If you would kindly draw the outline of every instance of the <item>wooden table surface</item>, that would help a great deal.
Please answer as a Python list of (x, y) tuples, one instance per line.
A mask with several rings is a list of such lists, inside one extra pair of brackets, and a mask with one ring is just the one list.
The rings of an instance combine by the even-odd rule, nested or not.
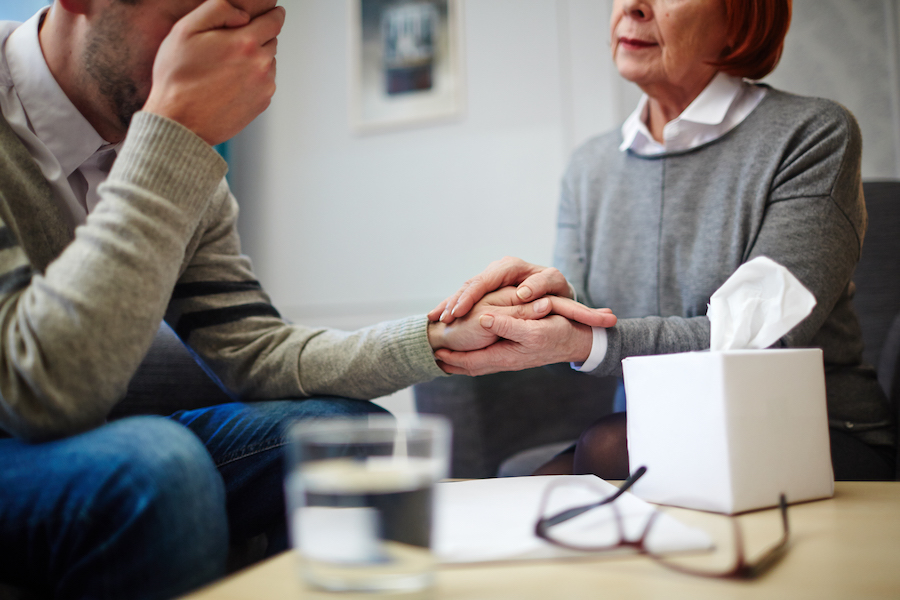
[[(386, 596), (400, 598), (522, 600), (622, 598), (644, 598), (741, 599), (748, 598), (833, 599), (900, 598), (900, 482), (838, 482), (832, 499), (790, 506), (791, 541), (786, 555), (769, 573), (754, 581), (704, 579), (670, 571), (641, 556), (632, 555), (439, 567), (436, 590), (420, 596)], [(326, 599), (386, 598), (384, 595), (331, 595), (307, 589), (299, 579), (293, 554), (286, 552), (188, 596), (189, 600)], [(781, 531), (777, 511), (769, 510), (739, 516), (750, 558), (777, 539)], [(696, 566), (728, 562), (731, 550), (728, 521), (724, 517), (678, 509), (667, 509), (680, 519), (708, 530), (716, 537), (723, 531), (722, 551), (690, 558)]]

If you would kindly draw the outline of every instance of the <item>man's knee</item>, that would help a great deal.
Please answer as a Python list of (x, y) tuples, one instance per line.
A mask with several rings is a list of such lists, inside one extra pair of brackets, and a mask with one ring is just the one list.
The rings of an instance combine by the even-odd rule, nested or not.
[(106, 426), (103, 448), (97, 448), (95, 458), (106, 466), (98, 465), (108, 477), (115, 478), (128, 487), (154, 494), (164, 493), (172, 489), (182, 489), (206, 499), (221, 501), (224, 497), (221, 482), (209, 454), (197, 438), (187, 429), (166, 419), (157, 417), (134, 417), (115, 422)]
[(121, 536), (123, 547), (146, 548), (148, 562), (154, 565), (155, 576), (170, 580), (163, 586), (180, 593), (218, 578), (224, 574), (228, 545), (228, 525), (223, 482), (208, 452), (196, 437), (182, 426), (165, 419), (154, 417), (138, 417), (117, 422), (107, 426), (115, 429), (114, 449), (120, 455), (114, 471), (121, 470), (110, 483), (109, 489), (116, 490), (107, 497), (115, 506), (105, 506), (106, 514), (114, 514), (122, 525), (117, 535)]
[(202, 560), (220, 560), (223, 565), (228, 539), (224, 486), (209, 453), (192, 433), (176, 423), (158, 417), (137, 417), (122, 420), (106, 426), (106, 442), (99, 454), (93, 477), (97, 490), (93, 510), (96, 519), (123, 528), (117, 535), (133, 536), (136, 545), (151, 544), (160, 552), (174, 552), (183, 560), (192, 560), (192, 555), (203, 555)]
[(172, 597), (224, 575), (228, 541), (223, 484), (207, 452), (194, 435), (179, 425), (157, 417), (138, 417), (121, 420), (74, 437), (34, 447), (33, 459), (42, 463), (35, 466), (35, 476), (53, 477), (54, 487), (33, 482), (25, 486), (35, 498), (36, 505), (29, 517), (34, 535), (14, 543), (34, 557), (28, 565), (30, 572), (23, 584), (40, 586), (61, 597)]

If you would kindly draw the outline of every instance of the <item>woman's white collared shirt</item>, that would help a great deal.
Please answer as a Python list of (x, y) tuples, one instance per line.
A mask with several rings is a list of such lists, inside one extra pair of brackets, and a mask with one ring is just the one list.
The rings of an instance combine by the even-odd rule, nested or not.
[(621, 129), (623, 140), (619, 150), (630, 150), (638, 155), (649, 156), (668, 152), (689, 150), (719, 138), (739, 124), (746, 118), (765, 96), (766, 88), (754, 85), (739, 78), (719, 72), (691, 104), (677, 117), (664, 126), (662, 143), (654, 140), (647, 127), (649, 98), (645, 93), (641, 98), (635, 111), (626, 119)]

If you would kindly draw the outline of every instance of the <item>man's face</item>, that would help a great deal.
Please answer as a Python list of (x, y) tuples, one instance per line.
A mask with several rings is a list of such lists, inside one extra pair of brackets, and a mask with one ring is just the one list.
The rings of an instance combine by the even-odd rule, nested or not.
[[(159, 47), (176, 22), (202, 4), (203, 0), (140, 0), (129, 4), (121, 0), (98, 0), (99, 10), (91, 26), (82, 57), (84, 70), (97, 87), (123, 128), (127, 129), (133, 115), (144, 106), (151, 90), (153, 64)], [(231, 4), (255, 17), (275, 7), (277, 0), (231, 0)]]

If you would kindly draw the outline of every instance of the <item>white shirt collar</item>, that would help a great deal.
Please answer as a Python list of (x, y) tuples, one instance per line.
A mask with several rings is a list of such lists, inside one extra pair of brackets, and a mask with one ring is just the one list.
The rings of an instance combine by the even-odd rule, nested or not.
[(51, 73), (42, 53), (38, 36), (39, 25), (47, 9), (39, 12), (11, 33), (6, 43), (6, 56), (10, 73), (16, 92), (25, 111), (31, 128), (39, 139), (57, 159), (65, 175), (69, 176), (102, 147), (112, 147), (94, 129), (67, 97)]
[(663, 132), (664, 143), (659, 143), (653, 138), (646, 125), (648, 118), (648, 97), (645, 93), (639, 101), (637, 108), (626, 120), (621, 129), (623, 140), (620, 151), (630, 150), (638, 155), (652, 155), (691, 149), (720, 137), (744, 120), (765, 96), (765, 89), (719, 71), (706, 87), (680, 115), (665, 125)]

